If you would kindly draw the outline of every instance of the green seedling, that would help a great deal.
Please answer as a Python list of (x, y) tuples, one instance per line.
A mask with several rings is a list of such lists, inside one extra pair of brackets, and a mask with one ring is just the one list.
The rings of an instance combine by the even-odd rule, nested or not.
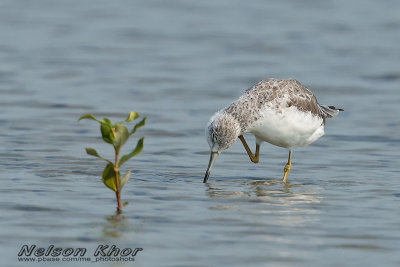
[(134, 126), (130, 132), (124, 124), (124, 122), (128, 123), (133, 121), (139, 117), (138, 112), (131, 111), (125, 121), (123, 122), (112, 123), (110, 119), (106, 118), (99, 120), (91, 114), (87, 114), (80, 117), (78, 121), (85, 119), (90, 119), (99, 122), (102, 139), (113, 146), (115, 151), (115, 158), (114, 162), (99, 155), (95, 149), (91, 148), (86, 148), (87, 154), (101, 159), (107, 162), (107, 163), (102, 175), (102, 180), (105, 186), (116, 192), (117, 206), (117, 212), (122, 212), (122, 207), (128, 203), (121, 204), (121, 190), (130, 178), (131, 170), (129, 170), (121, 179), (120, 171), (120, 167), (127, 161), (141, 152), (143, 148), (144, 136), (138, 141), (136, 146), (131, 152), (120, 157), (120, 152), (122, 147), (137, 130), (145, 125), (147, 117), (145, 117)]

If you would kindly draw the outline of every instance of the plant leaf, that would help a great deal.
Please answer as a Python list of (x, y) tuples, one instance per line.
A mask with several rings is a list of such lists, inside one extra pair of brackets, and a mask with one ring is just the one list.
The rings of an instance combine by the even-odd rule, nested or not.
[(95, 149), (91, 148), (87, 148), (89, 147), (85, 148), (87, 154), (93, 156), (97, 157), (98, 158), (102, 159), (111, 164), (112, 164), (111, 161), (110, 161), (107, 159), (99, 155)]
[(144, 126), (145, 126), (146, 120), (147, 120), (147, 116), (145, 117), (141, 120), (141, 121), (137, 123), (129, 134), (131, 135), (135, 133), (137, 130), (138, 129)]
[(96, 121), (100, 123), (100, 121), (95, 117), (91, 114), (86, 114), (82, 116), (77, 120), (79, 121), (83, 119), (91, 119)]
[(138, 118), (140, 116), (139, 113), (135, 112), (136, 111), (131, 111), (125, 121), (125, 122), (129, 122), (134, 120)]
[(96, 118), (96, 117), (91, 114), (86, 114), (82, 116), (77, 120), (79, 121), (83, 119), (90, 119), (96, 121), (102, 125), (108, 126), (113, 125), (109, 119), (105, 118), (104, 117), (102, 121), (101, 119), (101, 121)]
[(144, 137), (142, 137), (137, 143), (136, 147), (132, 152), (121, 157), (120, 162), (119, 161), (120, 166), (128, 160), (133, 157), (140, 153), (142, 150), (143, 149)]
[(122, 189), (126, 183), (130, 178), (131, 170), (127, 170), (129, 171), (124, 175), (120, 181), (118, 191), (120, 191), (121, 193)]
[(115, 126), (114, 134), (114, 138), (113, 143), (116, 149), (118, 149), (118, 150), (125, 144), (129, 137), (129, 132), (125, 125), (124, 125), (121, 123), (117, 123)]
[(130, 203), (127, 201), (125, 201), (122, 205), (122, 207), (124, 207)]
[(103, 172), (102, 176), (102, 180), (105, 186), (106, 186), (115, 192), (117, 190), (115, 182), (115, 174), (114, 167), (112, 163), (108, 163), (110, 164), (107, 164)]
[(101, 124), (100, 128), (103, 140), (107, 143), (113, 144), (114, 138), (115, 138), (112, 129), (114, 126), (112, 122), (107, 118), (103, 118), (102, 122), (101, 120)]

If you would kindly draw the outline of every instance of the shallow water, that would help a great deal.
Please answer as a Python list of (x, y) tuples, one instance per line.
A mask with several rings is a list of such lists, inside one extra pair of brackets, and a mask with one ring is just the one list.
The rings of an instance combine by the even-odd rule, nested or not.
[[(35, 263), (18, 262), (17, 255), (23, 244), (72, 248), (85, 247), (91, 252), (100, 244), (114, 244), (122, 248), (144, 248), (136, 257), (135, 266), (398, 266), (400, 245), (399, 113), (400, 109), (400, 22), (398, 1), (251, 1), (197, 1), (84, 1), (8, 1), (0, 1), (0, 160), (2, 182), (0, 202), (0, 249), (3, 266), (31, 266)], [(214, 112), (230, 103), (255, 82), (267, 77), (296, 78), (311, 89), (322, 103), (342, 107), (346, 111), (327, 123), (325, 136), (310, 146), (295, 150), (288, 186), (280, 183), (288, 151), (266, 144), (262, 144), (260, 164), (254, 166), (239, 143), (218, 158), (208, 184), (202, 184), (209, 153), (204, 134), (205, 124)], [(87, 156), (83, 147), (95, 147), (102, 155), (110, 155), (111, 149), (99, 140), (98, 126), (92, 121), (77, 122), (78, 117), (87, 112), (122, 120), (131, 109), (150, 117), (146, 126), (137, 135), (146, 136), (144, 152), (124, 166), (134, 170), (131, 181), (124, 187), (123, 200), (129, 202), (121, 216), (115, 216), (114, 194), (102, 185), (100, 178), (104, 162)], [(97, 262), (95, 266), (127, 266), (132, 263)], [(62, 262), (62, 266), (82, 266), (82, 263)], [(135, 139), (126, 146), (135, 146)]]

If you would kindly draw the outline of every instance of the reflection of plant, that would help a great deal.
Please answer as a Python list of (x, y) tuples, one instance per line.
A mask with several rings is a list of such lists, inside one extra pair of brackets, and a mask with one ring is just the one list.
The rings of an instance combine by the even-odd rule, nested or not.
[(130, 227), (129, 221), (127, 219), (124, 215), (117, 212), (117, 214), (110, 216), (106, 217), (106, 219), (107, 223), (104, 225), (103, 230), (103, 234), (107, 237), (118, 238), (125, 232), (129, 231)]
[[(133, 127), (133, 128), (130, 132), (125, 125), (121, 122), (114, 124), (107, 118), (104, 118), (100, 121), (91, 114), (87, 114), (80, 117), (79, 121), (83, 119), (91, 119), (100, 123), (100, 130), (104, 141), (114, 146), (115, 154), (115, 163), (99, 155), (95, 149), (91, 148), (86, 148), (87, 154), (97, 157), (107, 162), (107, 164), (102, 175), (102, 180), (105, 185), (116, 193), (117, 203), (118, 204), (117, 209), (118, 212), (122, 211), (122, 207), (120, 197), (121, 192), (123, 187), (130, 178), (131, 169), (121, 178), (120, 173), (120, 166), (130, 159), (138, 154), (142, 151), (144, 138), (143, 136), (138, 142), (135, 149), (131, 153), (124, 155), (120, 158), (120, 153), (121, 147), (125, 144), (129, 137), (135, 133), (137, 129), (144, 126), (147, 118), (145, 117)], [(138, 118), (139, 114), (137, 112), (131, 111), (125, 122), (130, 122)]]

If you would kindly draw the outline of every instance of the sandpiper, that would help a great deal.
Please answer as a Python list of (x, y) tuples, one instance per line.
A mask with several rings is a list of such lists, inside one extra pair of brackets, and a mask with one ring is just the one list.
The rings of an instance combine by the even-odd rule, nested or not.
[[(313, 93), (296, 80), (292, 79), (285, 79), (281, 80), (271, 78), (259, 82), (250, 88), (237, 100), (225, 108), (215, 113), (211, 118), (206, 128), (206, 137), (211, 150), (209, 164), (203, 182), (207, 183), (213, 164), (220, 153), (234, 145), (238, 137), (253, 163), (258, 163), (260, 146), (264, 141), (289, 150), (288, 161), (284, 168), (283, 182), (287, 183), (287, 177), (291, 169), (292, 150), (296, 147), (307, 146), (324, 135), (324, 126), (327, 118), (334, 118), (342, 109), (331, 106), (320, 105)], [(254, 156), (242, 135), (249, 132), (256, 137), (256, 150)]]

